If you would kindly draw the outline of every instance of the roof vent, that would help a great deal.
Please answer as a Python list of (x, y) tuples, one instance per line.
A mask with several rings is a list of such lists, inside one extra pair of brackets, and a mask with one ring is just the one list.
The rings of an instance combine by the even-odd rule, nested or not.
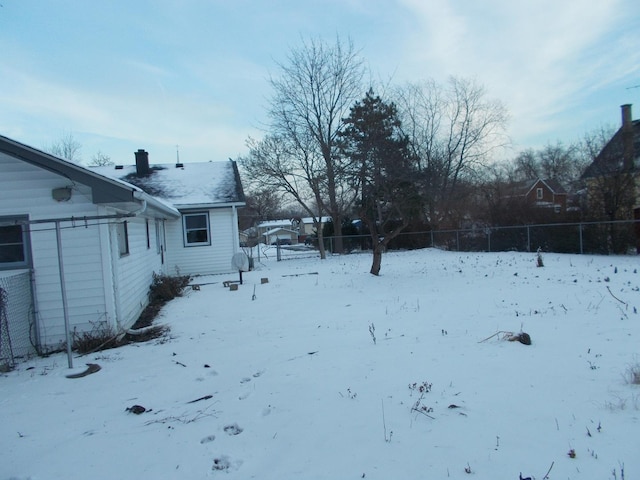
[(184, 164), (182, 163), (176, 163), (176, 168), (184, 168)]
[(121, 170), (123, 169), (123, 165), (116, 165), (115, 168), (117, 170)]

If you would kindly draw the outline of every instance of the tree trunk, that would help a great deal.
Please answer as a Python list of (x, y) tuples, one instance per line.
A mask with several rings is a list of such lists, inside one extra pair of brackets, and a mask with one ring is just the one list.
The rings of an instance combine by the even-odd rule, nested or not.
[(320, 253), (320, 257), (322, 260), (326, 259), (326, 252), (324, 243), (324, 239), (322, 231), (322, 229), (319, 225), (316, 229), (317, 233), (318, 247)]
[(334, 253), (340, 254), (344, 253), (344, 247), (342, 233), (342, 216), (338, 215), (333, 217), (334, 227), (334, 250), (333, 248)]
[(381, 264), (384, 247), (380, 242), (375, 242), (373, 249), (373, 261), (370, 272), (372, 274), (378, 276), (381, 268)]

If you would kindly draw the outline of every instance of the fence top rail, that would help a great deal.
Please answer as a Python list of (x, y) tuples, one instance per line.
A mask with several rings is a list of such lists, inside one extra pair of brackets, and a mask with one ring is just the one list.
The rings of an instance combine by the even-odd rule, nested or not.
[[(640, 219), (631, 219), (629, 220), (592, 221), (587, 221), (562, 223), (529, 224), (502, 226), (490, 226), (470, 228), (452, 229), (439, 229), (427, 230), (419, 232), (402, 232), (402, 235), (440, 233), (459, 233), (472, 232), (479, 233), (490, 233), (493, 231), (508, 229), (517, 229), (543, 227), (580, 227), (592, 225), (628, 224), (633, 224), (640, 223)], [(359, 234), (357, 235), (344, 235), (340, 238), (370, 237), (370, 234)], [(329, 239), (338, 238), (335, 236), (323, 237)]]

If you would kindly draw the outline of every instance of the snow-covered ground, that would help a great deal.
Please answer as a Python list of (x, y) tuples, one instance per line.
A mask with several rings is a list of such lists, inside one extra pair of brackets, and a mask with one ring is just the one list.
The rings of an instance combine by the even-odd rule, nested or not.
[[(167, 305), (158, 320), (171, 326), (170, 338), (74, 358), (75, 368), (69, 371), (64, 353), (28, 361), (0, 377), (0, 479), (251, 479), (520, 479), (640, 479), (640, 386), (628, 382), (631, 369), (640, 367), (640, 263), (637, 257), (544, 254), (544, 267), (537, 268), (535, 253), (458, 253), (429, 250), (385, 253), (380, 278), (369, 275), (370, 254), (276, 261), (271, 255), (244, 276), (244, 284), (235, 292), (221, 286), (235, 275), (195, 278), (202, 286)], [(67, 379), (66, 374), (82, 370), (85, 363), (99, 363), (101, 371), (79, 379)], [(505, 340), (506, 332), (530, 334), (531, 346)], [(139, 416), (125, 410), (136, 404), (148, 409)]]

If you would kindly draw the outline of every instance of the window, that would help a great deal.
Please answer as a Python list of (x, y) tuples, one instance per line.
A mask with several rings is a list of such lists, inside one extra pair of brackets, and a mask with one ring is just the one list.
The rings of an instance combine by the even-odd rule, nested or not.
[(543, 188), (537, 188), (536, 193), (537, 199), (539, 200), (543, 199)]
[(19, 224), (15, 225), (1, 225), (2, 223), (17, 222), (21, 220), (26, 220), (26, 217), (20, 217), (6, 218), (0, 218), (0, 268), (19, 268), (28, 266), (28, 244), (27, 229), (26, 225)]
[(210, 245), (209, 224), (209, 217), (207, 212), (203, 212), (199, 213), (183, 214), (183, 226), (184, 242), (185, 246), (195, 246)]
[(128, 223), (126, 221), (116, 224), (116, 230), (118, 247), (120, 256), (124, 256), (129, 254), (128, 233)]

